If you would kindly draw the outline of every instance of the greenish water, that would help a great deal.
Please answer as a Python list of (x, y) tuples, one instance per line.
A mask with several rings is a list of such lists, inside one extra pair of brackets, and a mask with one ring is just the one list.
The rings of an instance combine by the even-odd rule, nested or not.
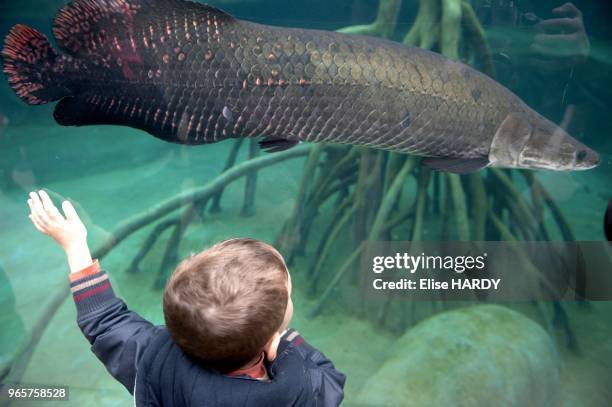
[[(65, 257), (51, 240), (37, 233), (28, 220), (27, 192), (42, 187), (75, 201), (89, 229), (91, 248), (99, 247), (125, 219), (135, 217), (165, 200), (208, 183), (221, 174), (234, 141), (196, 147), (170, 145), (139, 131), (117, 127), (62, 128), (52, 121), (52, 106), (34, 107), (21, 103), (3, 79), (0, 83), (0, 113), (10, 121), (0, 131), (0, 372), (13, 368), (1, 381), (17, 377), (24, 383), (69, 385), (71, 402), (56, 405), (129, 405), (132, 397), (112, 379), (91, 352), (75, 323), (75, 311), (71, 300), (55, 301), (67, 284)], [(472, 303), (392, 302), (387, 320), (378, 316), (383, 306), (365, 301), (359, 286), (359, 269), (356, 265), (334, 286), (317, 316), (310, 317), (359, 238), (367, 239), (367, 233), (359, 233), (358, 218), (351, 218), (335, 237), (328, 257), (320, 267), (318, 289), (311, 290), (313, 274), (332, 223), (338, 216), (339, 200), (332, 194), (306, 222), (310, 228), (303, 247), (286, 249), (294, 282), (295, 315), (292, 325), (321, 350), (347, 375), (346, 405), (359, 405), (381, 391), (381, 382), (394, 382), (398, 387), (415, 381), (406, 375), (415, 359), (410, 348), (428, 352), (405, 336), (419, 322), (449, 309), (467, 307)], [(590, 43), (587, 57), (568, 69), (548, 70), (530, 61), (530, 31), (493, 22), (485, 27), (498, 67), (499, 78), (523, 97), (532, 107), (558, 123), (565, 117), (572, 134), (602, 154), (600, 167), (586, 172), (560, 173), (538, 171), (534, 173), (560, 211), (577, 241), (605, 241), (602, 226), (606, 204), (612, 196), (612, 125), (610, 119), (612, 96), (612, 35), (607, 23), (611, 8), (606, 1), (575, 1), (582, 12)], [(560, 303), (568, 322), (559, 324), (551, 302), (503, 304), (541, 325), (556, 351), (556, 371), (535, 377), (534, 387), (550, 387), (546, 405), (577, 406), (604, 406), (612, 404), (612, 318), (612, 302), (597, 301), (587, 304), (567, 301)], [(229, 184), (223, 195), (220, 212), (198, 211), (179, 243), (178, 259), (228, 237), (248, 236), (276, 244), (287, 222), (293, 220), (307, 161), (302, 157), (277, 164), (258, 172), (253, 216), (243, 216), (245, 178)], [(156, 323), (162, 323), (161, 290), (153, 288), (160, 275), (172, 269), (159, 269), (172, 233), (166, 229), (140, 263), (139, 272), (130, 272), (129, 266), (158, 221), (146, 225), (119, 243), (102, 260), (117, 293), (138, 313)], [(335, 0), (294, 3), (277, 1), (238, 0), (211, 2), (241, 18), (271, 24), (332, 30), (371, 22), (377, 14), (377, 0)], [(0, 28), (2, 36), (16, 23), (27, 23), (49, 33), (54, 12), (64, 1), (0, 2)], [(433, 378), (419, 385), (421, 402), (430, 393), (479, 394), (479, 383), (461, 379), (477, 376), (475, 371), (450, 370), (446, 365), (422, 365), (421, 375)], [(511, 373), (522, 367), (500, 359), (511, 347), (516, 335), (503, 333), (496, 341), (498, 353), (473, 353), (486, 383), (516, 383)], [(446, 221), (434, 211), (434, 186), (429, 191), (420, 239), (441, 240), (458, 238), (453, 217)], [(478, 348), (478, 337), (431, 324), (431, 352), (445, 348), (442, 337)], [(393, 38), (401, 41), (416, 19), (418, 1), (403, 0)], [(392, 214), (400, 214), (414, 203), (419, 173), (409, 178)], [(415, 225), (409, 218), (380, 239), (411, 240)], [(540, 220), (553, 240), (564, 239), (551, 210), (545, 210)], [(547, 19), (561, 2), (550, 1), (520, 6)], [(536, 214), (532, 190), (515, 172), (512, 179), (521, 197)], [(539, 360), (535, 338), (521, 347), (526, 359)], [(515, 218), (507, 211), (500, 216), (514, 234), (522, 239)], [(467, 224), (474, 229), (473, 201), (466, 183)], [(379, 202), (376, 182), (357, 203)], [(362, 225), (368, 232), (372, 225), (372, 216), (364, 208)], [(248, 160), (248, 143), (243, 144), (236, 162)], [(493, 203), (496, 185), (487, 184), (487, 199)], [(574, 335), (577, 346), (568, 347), (566, 328)], [(487, 395), (478, 395), (473, 405), (487, 405)], [(330, 168), (322, 160), (316, 180)], [(494, 333), (498, 328), (493, 324), (481, 328)], [(407, 400), (398, 400), (396, 405), (415, 405)], [(368, 405), (388, 405), (369, 400)], [(347, 191), (356, 189), (356, 180)]]

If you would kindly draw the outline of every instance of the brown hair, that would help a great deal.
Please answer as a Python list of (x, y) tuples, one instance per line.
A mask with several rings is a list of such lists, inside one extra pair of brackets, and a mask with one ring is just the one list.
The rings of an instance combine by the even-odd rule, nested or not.
[(219, 243), (208, 249), (186, 259), (176, 268), (165, 289), (163, 304), (166, 325), (174, 341), (190, 356), (223, 373), (227, 373), (240, 368), (255, 358), (282, 324), (288, 302), (288, 273), (284, 260), (278, 251), (268, 244), (252, 239), (231, 239)]

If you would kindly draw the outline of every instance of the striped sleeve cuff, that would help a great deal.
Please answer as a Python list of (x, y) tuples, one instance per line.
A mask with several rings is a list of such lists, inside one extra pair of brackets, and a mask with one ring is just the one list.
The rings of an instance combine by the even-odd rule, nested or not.
[(110, 300), (114, 299), (115, 295), (109, 280), (108, 274), (100, 268), (97, 261), (89, 267), (80, 272), (70, 275), (70, 289), (77, 308), (77, 313), (82, 314), (91, 312), (105, 305)]
[(100, 271), (100, 267), (99, 262), (97, 259), (93, 261), (91, 265), (75, 273), (71, 273), (69, 276), (71, 282), (82, 279), (83, 278), (96, 273)]
[(294, 344), (296, 346), (297, 346), (301, 345), (304, 341), (303, 337), (300, 334), (297, 330), (289, 328), (282, 336), (281, 339)]

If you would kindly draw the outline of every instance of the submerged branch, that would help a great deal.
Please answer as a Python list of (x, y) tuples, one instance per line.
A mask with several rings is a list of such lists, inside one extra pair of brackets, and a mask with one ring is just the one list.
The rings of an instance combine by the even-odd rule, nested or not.
[(442, 26), (440, 42), (440, 49), (442, 54), (454, 60), (459, 59), (459, 45), (462, 16), (462, 5), (461, 0), (442, 0)]
[(300, 245), (302, 235), (305, 207), (307, 200), (308, 192), (311, 190), (310, 185), (311, 181), (314, 177), (319, 164), (320, 157), (326, 147), (322, 144), (315, 144), (310, 150), (306, 161), (304, 165), (304, 171), (298, 192), (296, 198), (293, 211), (282, 230), (281, 234), (277, 240), (277, 245), (280, 252), (284, 253), (288, 264), (292, 264), (294, 257), (296, 248)]
[(415, 159), (409, 159), (404, 164), (402, 168), (397, 175), (394, 180), (384, 198), (380, 206), (375, 219), (369, 236), (369, 240), (376, 240), (383, 233), (385, 222), (388, 218), (396, 199), (404, 185), (407, 177), (415, 167), (417, 163)]
[[(245, 139), (243, 138), (237, 138), (234, 142), (227, 159), (223, 172), (227, 171), (235, 165), (240, 148)], [(212, 213), (217, 213), (221, 211), (220, 202), (224, 190), (222, 189), (214, 195), (211, 206), (210, 211)]]
[(180, 222), (180, 217), (173, 217), (173, 218), (165, 220), (157, 224), (151, 232), (147, 238), (145, 242), (140, 248), (138, 252), (126, 270), (126, 272), (131, 273), (136, 273), (140, 272), (140, 263), (149, 252), (158, 239), (159, 239), (164, 231)]
[(507, 199), (511, 205), (510, 208), (515, 214), (514, 219), (522, 225), (529, 227), (537, 227), (537, 222), (531, 210), (527, 205), (520, 193), (507, 174), (507, 173), (497, 168), (489, 169), (499, 182), (498, 187), (502, 187), (507, 194)]
[(326, 289), (321, 296), (319, 300), (315, 306), (309, 314), (309, 317), (312, 318), (316, 317), (320, 312), (324, 304), (334, 290), (337, 284), (349, 269), (353, 262), (357, 259), (366, 243), (362, 242), (353, 252), (346, 260), (343, 265), (339, 268), (336, 274)]
[(550, 209), (554, 219), (560, 230), (562, 236), (565, 241), (575, 241), (576, 239), (574, 234), (570, 226), (558, 205), (538, 180), (530, 173), (523, 171), (522, 174), (532, 186), (532, 188), (536, 188), (543, 201)]
[(404, 45), (417, 46), (426, 49), (431, 49), (436, 43), (440, 41), (441, 21), (440, 17), (441, 13), (441, 7), (440, 0), (430, 1), (432, 0), (421, 0), (418, 13), (415, 22), (403, 41)]
[(427, 192), (431, 174), (431, 169), (422, 166), (418, 182), (417, 197), (415, 203), (415, 218), (412, 226), (411, 241), (414, 242), (422, 239), (423, 235), (423, 223), (425, 212), (425, 208), (427, 197)]
[[(384, 198), (379, 208), (371, 230), (367, 240), (376, 240), (383, 232), (385, 221), (389, 215), (397, 196), (403, 187), (407, 176), (412, 170), (416, 164), (416, 160), (412, 159), (406, 161), (404, 165), (396, 177)], [(365, 245), (365, 241), (362, 241), (340, 268), (321, 296), (319, 300), (309, 315), (311, 318), (317, 316), (320, 312), (324, 304), (334, 290), (337, 284), (348, 270), (361, 253)]]
[(351, 206), (338, 221), (329, 235), (326, 237), (325, 244), (320, 253), (317, 259), (317, 262), (313, 270), (311, 280), (310, 291), (313, 295), (317, 289), (321, 269), (336, 238), (342, 230), (353, 214), (355, 210), (355, 206)]
[(377, 36), (385, 38), (391, 38), (395, 31), (402, 0), (380, 0), (378, 14), (376, 19), (373, 23), (366, 25), (351, 26), (339, 29), (338, 32), (349, 34), (353, 34)]
[(475, 53), (476, 59), (479, 63), (483, 72), (492, 78), (496, 78), (496, 71), (491, 52), (486, 36), (485, 32), (478, 18), (471, 5), (468, 1), (464, 1), (462, 5), (463, 25), (466, 38), (470, 44)]
[(101, 244), (98, 250), (99, 254), (95, 257), (99, 258), (105, 255), (121, 241), (139, 229), (164, 215), (170, 213), (191, 201), (200, 201), (216, 193), (228, 184), (242, 177), (253, 170), (258, 170), (291, 159), (307, 155), (312, 149), (312, 145), (302, 145), (286, 151), (262, 156), (252, 160), (243, 162), (222, 174), (204, 186), (191, 189), (180, 193), (155, 205), (139, 214), (125, 220), (119, 224), (109, 238)]
[(517, 240), (513, 233), (507, 227), (499, 218), (494, 212), (492, 208), (488, 208), (488, 216), (492, 222), (493, 225), (498, 231), (502, 240), (505, 241), (515, 241)]
[(153, 287), (155, 289), (163, 289), (169, 276), (179, 260), (178, 251), (181, 239), (185, 233), (195, 214), (197, 202), (193, 202), (189, 203), (180, 216), (178, 221), (175, 225), (173, 232), (167, 244), (161, 264), (159, 268), (158, 276)]
[(486, 226), (488, 207), (488, 199), (487, 199), (485, 187), (482, 175), (478, 174), (470, 174), (468, 180), (470, 188), (470, 192), (472, 197), (472, 216), (474, 224), (474, 231), (473, 236), (475, 241), (481, 241), (485, 240), (486, 232)]
[[(244, 201), (243, 206), (241, 212), (241, 216), (245, 217), (249, 217), (255, 215), (255, 197), (257, 181), (257, 170), (251, 170), (246, 176), (245, 188), (244, 197)], [(253, 159), (258, 156), (259, 149), (258, 144), (256, 139), (252, 138), (249, 144), (249, 160)]]
[(449, 181), (450, 193), (452, 199), (457, 229), (457, 235), (460, 241), (467, 241), (470, 237), (469, 227), (466, 204), (466, 196), (462, 185), (460, 176), (456, 174), (448, 174)]

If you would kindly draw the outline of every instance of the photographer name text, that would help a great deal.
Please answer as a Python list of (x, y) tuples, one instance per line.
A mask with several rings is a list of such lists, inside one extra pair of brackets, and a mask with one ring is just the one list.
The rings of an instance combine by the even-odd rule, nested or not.
[[(375, 290), (410, 290), (429, 291), (452, 290), (498, 290), (502, 278), (480, 278), (468, 277), (462, 274), (466, 272), (481, 272), (486, 270), (487, 252), (477, 256), (435, 256), (422, 254), (418, 255), (412, 255), (408, 253), (397, 253), (393, 256), (376, 256), (372, 258), (372, 272), (378, 277), (372, 280), (372, 285)], [(444, 278), (432, 278), (431, 272), (447, 272)], [(416, 277), (414, 273), (427, 272), (428, 277)], [(399, 278), (397, 272), (408, 273), (408, 278)], [(448, 271), (461, 277), (448, 278)]]

